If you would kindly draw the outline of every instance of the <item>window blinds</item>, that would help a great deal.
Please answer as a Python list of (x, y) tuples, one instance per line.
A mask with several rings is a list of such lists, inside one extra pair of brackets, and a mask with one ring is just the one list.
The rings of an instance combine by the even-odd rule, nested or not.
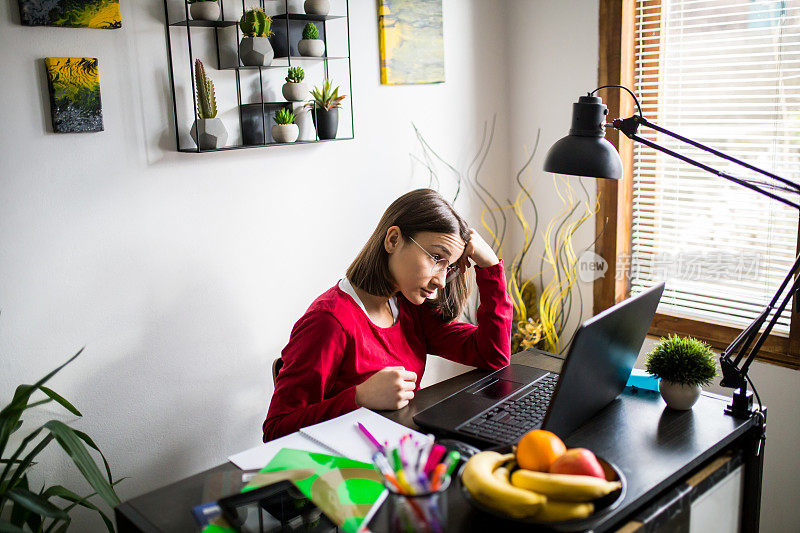
[[(748, 0), (636, 0), (635, 87), (645, 117), (670, 130), (792, 180), (800, 181), (800, 0), (770, 1)], [(798, 213), (789, 207), (634, 142), (632, 252), (630, 258), (618, 258), (618, 264), (630, 267), (632, 293), (640, 292), (660, 279), (668, 281), (659, 312), (734, 326), (746, 326), (765, 306), (794, 262), (797, 247)], [(767, 178), (643, 127), (638, 133), (666, 147), (738, 177)], [(784, 312), (772, 333), (789, 334), (789, 312)]]

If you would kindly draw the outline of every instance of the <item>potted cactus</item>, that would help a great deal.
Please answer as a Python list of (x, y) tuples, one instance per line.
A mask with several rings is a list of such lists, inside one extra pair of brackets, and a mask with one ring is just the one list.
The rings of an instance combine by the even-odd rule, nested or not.
[(325, 51), (325, 44), (319, 37), (319, 30), (313, 22), (309, 22), (305, 26), (302, 33), (302, 38), (298, 44), (298, 51), (302, 56), (315, 57), (320, 57), (324, 55)]
[(198, 20), (215, 21), (219, 20), (221, 11), (218, 0), (187, 0), (189, 7), (189, 12), (193, 20)]
[(253, 8), (246, 11), (242, 17), (239, 24), (243, 34), (239, 47), (239, 54), (242, 65), (247, 66), (269, 66), (274, 58), (274, 52), (268, 37), (272, 35), (271, 28), (272, 19), (260, 8)]
[(306, 14), (317, 15), (327, 15), (330, 10), (330, 4), (329, 0), (305, 0), (304, 5), (304, 10)]
[(309, 93), (306, 85), (303, 81), (305, 74), (301, 67), (289, 67), (287, 77), (285, 78), (286, 82), (282, 87), (282, 94), (286, 100), (298, 102), (306, 100)]
[(681, 338), (676, 335), (671, 335), (666, 338), (662, 338), (658, 345), (648, 354), (645, 367), (649, 373), (661, 378), (659, 389), (663, 398), (669, 407), (678, 410), (688, 410), (692, 407), (699, 397), (701, 390), (701, 385), (707, 385), (717, 374), (714, 354), (709, 345), (691, 337)]
[(197, 96), (197, 117), (191, 129), (190, 135), (200, 149), (217, 149), (226, 145), (228, 133), (221, 119), (217, 118), (217, 110), (214, 85), (212, 80), (206, 74), (203, 63), (198, 58), (195, 63), (195, 76)]
[(276, 143), (288, 143), (295, 142), (299, 135), (299, 127), (295, 122), (296, 116), (289, 108), (280, 108), (276, 113), (274, 118), (275, 124), (271, 129), (272, 136)]
[(316, 87), (310, 91), (314, 99), (306, 105), (313, 110), (312, 115), (319, 139), (335, 139), (338, 128), (338, 110), (345, 95), (338, 96), (339, 87), (332, 87), (332, 83), (330, 79), (325, 79), (321, 89)]

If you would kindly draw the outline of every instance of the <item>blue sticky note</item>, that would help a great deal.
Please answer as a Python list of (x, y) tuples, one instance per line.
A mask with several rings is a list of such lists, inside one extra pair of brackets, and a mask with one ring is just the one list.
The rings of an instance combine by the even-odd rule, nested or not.
[(660, 379), (647, 372), (646, 370), (634, 368), (626, 384), (626, 387), (635, 387), (641, 389), (654, 391), (658, 392)]

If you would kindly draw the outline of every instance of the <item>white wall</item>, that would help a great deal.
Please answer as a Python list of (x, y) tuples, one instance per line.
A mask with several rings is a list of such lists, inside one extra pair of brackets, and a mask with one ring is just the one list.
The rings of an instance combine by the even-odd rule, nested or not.
[[(482, 123), (496, 113), (501, 124), (507, 123), (504, 44), (505, 10), (481, 1), (444, 0), (446, 84), (383, 87), (379, 84), (377, 15), (375, 0), (350, 0), (355, 141), (201, 154), (175, 152), (161, 2), (122, 2), (123, 29), (114, 31), (20, 27), (15, 1), (4, 2), (0, 22), (1, 91), (4, 99), (0, 193), (0, 340), (0, 402), (9, 399), (17, 383), (34, 381), (85, 345), (84, 354), (53, 381), (53, 388), (75, 403), (85, 417), (74, 425), (90, 434), (107, 455), (117, 476), (129, 476), (117, 489), (124, 500), (225, 461), (227, 455), (258, 443), (272, 387), (270, 363), (287, 341), (291, 327), (315, 297), (335, 283), (370, 234), (383, 210), (402, 192), (428, 184), (428, 177), (409, 157), (419, 151), (411, 126), (413, 120), (444, 158), (464, 169), (475, 152)], [(105, 132), (88, 134), (50, 134), (49, 109), (42, 58), (49, 56), (98, 56)], [(506, 128), (502, 128), (484, 168), (500, 195), (505, 195), (508, 160)], [(55, 452), (47, 477), (73, 487), (79, 477)], [(475, 213), (467, 200), (456, 203), (476, 226)], [(452, 372), (451, 366), (441, 363), (426, 380)], [(341, 0), (332, 9), (344, 11)]]

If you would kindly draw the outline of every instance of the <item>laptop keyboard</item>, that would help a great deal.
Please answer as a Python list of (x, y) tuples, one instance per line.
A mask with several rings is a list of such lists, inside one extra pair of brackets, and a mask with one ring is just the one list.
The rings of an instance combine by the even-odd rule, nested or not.
[(532, 389), (523, 396), (510, 400), (503, 401), (456, 428), (462, 432), (490, 442), (507, 443), (516, 443), (522, 435), (533, 429), (540, 428), (553, 394), (559, 375), (554, 373), (549, 373), (535, 383)]

